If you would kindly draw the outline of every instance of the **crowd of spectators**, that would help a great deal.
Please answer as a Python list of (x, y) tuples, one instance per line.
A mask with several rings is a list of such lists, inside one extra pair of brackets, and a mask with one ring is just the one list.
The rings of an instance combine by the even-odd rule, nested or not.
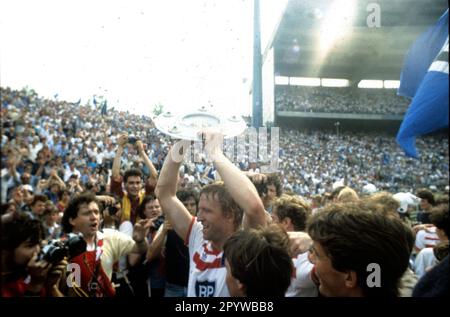
[(403, 115), (406, 111), (409, 104), (408, 99), (396, 95), (395, 89), (378, 89), (356, 88), (313, 87), (293, 86), (276, 86), (275, 93), (275, 108), (279, 111), (291, 111), (321, 113), (346, 113), (367, 114), (390, 115)]
[(400, 192), (414, 192), (417, 188), (426, 187), (444, 191), (449, 182), (449, 166), (448, 139), (442, 135), (429, 136), (418, 138), (417, 145), (421, 155), (419, 160), (406, 157), (393, 136), (379, 134), (357, 133), (340, 133), (339, 135), (322, 132), (302, 132), (295, 130), (282, 130), (280, 134), (280, 165), (282, 182), (284, 187), (300, 195), (321, 194), (331, 191), (332, 185), (336, 182), (342, 182), (360, 191), (369, 183), (374, 185), (380, 190), (385, 190), (393, 193)]
[[(98, 107), (40, 98), (33, 90), (13, 90), (2, 87), (2, 148), (1, 152), (2, 168), (2, 203), (6, 203), (19, 185), (25, 185), (36, 194), (53, 192), (51, 199), (56, 203), (58, 193), (64, 188), (70, 194), (87, 189), (102, 192), (108, 191), (108, 182), (117, 145), (118, 134), (125, 132), (142, 140), (148, 156), (158, 171), (161, 167), (172, 140), (158, 131), (154, 126), (150, 117), (137, 115), (122, 111), (110, 110), (102, 116)], [(406, 157), (392, 136), (380, 134), (356, 133), (342, 133), (338, 136), (327, 132), (304, 132), (280, 128), (279, 161), (280, 177), (284, 188), (302, 195), (322, 194), (331, 190), (333, 183), (341, 181), (360, 191), (368, 182), (379, 188), (392, 192), (409, 191), (422, 187), (443, 191), (449, 180), (449, 166), (448, 139), (443, 136), (429, 136), (418, 139), (417, 145), (422, 157), (418, 160)], [(182, 182), (199, 187), (215, 179), (213, 166), (200, 157), (195, 162), (186, 162), (181, 169)], [(150, 173), (133, 146), (127, 146), (122, 156), (121, 171), (134, 167), (141, 169), (147, 177)], [(238, 165), (244, 170), (255, 169), (259, 163), (244, 161)]]
[[(448, 137), (440, 135), (422, 137), (416, 142), (422, 157), (418, 160), (407, 158), (392, 136), (381, 134), (312, 132), (280, 128), (277, 172), (270, 175), (259, 174), (268, 162), (254, 162), (247, 154), (235, 162), (217, 160), (211, 163), (203, 152), (193, 153), (194, 159), (176, 163), (170, 159), (169, 151), (177, 148), (173, 140), (156, 129), (151, 118), (105, 108), (101, 105), (80, 104), (42, 98), (34, 90), (1, 88), (1, 120), (2, 124), (1, 155), (1, 184), (2, 222), (7, 233), (2, 239), (2, 254), (12, 259), (1, 271), (15, 282), (1, 290), (7, 296), (37, 295), (62, 296), (70, 294), (59, 288), (60, 280), (51, 279), (43, 292), (39, 275), (46, 275), (37, 254), (41, 242), (60, 238), (67, 228), (85, 235), (85, 252), (95, 264), (98, 236), (107, 255), (114, 255), (115, 261), (102, 261), (99, 283), (112, 287), (102, 291), (90, 288), (89, 272), (85, 270), (80, 288), (74, 287), (73, 292), (89, 289), (91, 295), (123, 296), (124, 289), (113, 290), (111, 280), (112, 271), (126, 275), (127, 262), (132, 267), (158, 259), (151, 272), (135, 270), (136, 277), (131, 282), (134, 296), (140, 296), (135, 281), (145, 281), (142, 292), (152, 296), (168, 295), (162, 284), (172, 282), (161, 267), (167, 266), (177, 271), (179, 263), (169, 265), (170, 253), (165, 240), (175, 244), (172, 225), (178, 235), (175, 251), (185, 243), (178, 236), (192, 236), (191, 228), (195, 221), (197, 236), (209, 234), (212, 242), (222, 242), (226, 258), (226, 271), (219, 252), (209, 250), (201, 240), (190, 239), (189, 250), (184, 250), (184, 260), (193, 255), (189, 265), (198, 260), (191, 249), (194, 242), (208, 254), (217, 258), (222, 276), (221, 294), (237, 296), (271, 293), (270, 288), (260, 288), (265, 280), (283, 274), (285, 279), (276, 294), (298, 296), (376, 296), (377, 292), (391, 296), (411, 296), (413, 288), (416, 295), (448, 293), (448, 286), (435, 284), (442, 276), (439, 270), (448, 265), (448, 222), (449, 164)], [(365, 254), (366, 248), (391, 270), (388, 289), (372, 290), (363, 285), (366, 278), (357, 277), (357, 288), (340, 285), (343, 294), (329, 287), (328, 276), (353, 271), (359, 274), (367, 274), (365, 266), (354, 268), (355, 257), (369, 261), (372, 255)], [(233, 217), (212, 215), (219, 211), (206, 208), (204, 195), (198, 203), (199, 192), (206, 189), (217, 192), (224, 209), (235, 200), (241, 204)], [(257, 261), (274, 264), (272, 252), (279, 252), (285, 259), (285, 270), (279, 270), (277, 265), (262, 275), (250, 278), (258, 269), (248, 270), (255, 260), (268, 246), (274, 250)], [(176, 284), (170, 291), (177, 296), (188, 294), (206, 294), (208, 289)], [(294, 254), (290, 249), (296, 238), (286, 233), (296, 233), (311, 245)], [(14, 268), (23, 271), (24, 263), (31, 275), (31, 283), (15, 279)], [(66, 262), (53, 263), (49, 276), (63, 276)], [(255, 229), (270, 222), (278, 223), (281, 227), (249, 231), (249, 223)], [(323, 255), (332, 253), (349, 255), (336, 260), (334, 254), (325, 268)], [(250, 143), (236, 143), (236, 150), (250, 148)], [(228, 226), (229, 235), (220, 238), (221, 226)], [(337, 237), (340, 245), (327, 244), (330, 236)], [(183, 266), (183, 284), (187, 283), (187, 261)], [(77, 263), (85, 263), (81, 254), (72, 258)], [(248, 218), (240, 224), (240, 207)], [(210, 184), (221, 178), (228, 187), (224, 192), (222, 183)], [(354, 240), (355, 234), (368, 235), (366, 239)], [(296, 278), (292, 275), (291, 259), (296, 267)], [(183, 197), (175, 198), (175, 187), (178, 194), (185, 190)], [(177, 212), (169, 208), (172, 201), (176, 203)], [(151, 238), (145, 233), (151, 224)], [(254, 256), (258, 241), (263, 242)], [(349, 230), (340, 230), (343, 222)], [(143, 175), (145, 190), (140, 187)], [(183, 218), (184, 226), (176, 221)], [(43, 237), (38, 234), (43, 226)], [(416, 282), (423, 275), (423, 282)]]

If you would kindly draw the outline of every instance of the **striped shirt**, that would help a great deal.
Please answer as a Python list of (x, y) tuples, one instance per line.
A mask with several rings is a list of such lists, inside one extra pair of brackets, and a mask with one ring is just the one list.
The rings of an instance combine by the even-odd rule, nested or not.
[(226, 272), (225, 261), (223, 255), (223, 251), (214, 250), (209, 241), (204, 240), (202, 231), (203, 227), (201, 223), (197, 222), (197, 218), (193, 217), (185, 243), (188, 245), (190, 258), (190, 270), (188, 286), (188, 297), (230, 297), (226, 282)]
[(433, 247), (440, 242), (439, 238), (437, 235), (436, 231), (436, 227), (429, 227), (431, 228), (424, 229), (419, 231), (416, 236), (414, 249), (418, 252), (424, 248), (431, 248)]

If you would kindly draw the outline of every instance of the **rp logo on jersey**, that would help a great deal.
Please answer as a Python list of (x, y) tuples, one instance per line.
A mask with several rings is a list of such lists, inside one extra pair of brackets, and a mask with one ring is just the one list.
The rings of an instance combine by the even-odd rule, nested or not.
[(205, 281), (201, 282), (197, 281), (195, 285), (195, 292), (197, 297), (213, 297), (213, 296), (215, 292), (215, 281), (213, 282)]

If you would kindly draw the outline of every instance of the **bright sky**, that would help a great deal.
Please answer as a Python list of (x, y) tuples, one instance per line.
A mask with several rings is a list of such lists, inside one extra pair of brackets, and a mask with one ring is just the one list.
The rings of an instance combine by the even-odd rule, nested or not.
[[(253, 0), (136, 0), (132, 1), (98, 0), (59, 1), (55, 0), (0, 0), (0, 75), (1, 85), (17, 89), (27, 86), (34, 89), (41, 95), (52, 98), (57, 92), (61, 100), (76, 101), (81, 97), (83, 104), (95, 94), (105, 96), (110, 106), (140, 114), (150, 115), (155, 103), (162, 103), (166, 110), (177, 111), (193, 110), (208, 104), (240, 114), (249, 114), (250, 108), (248, 92), (252, 74), (253, 24)], [(273, 0), (261, 0), (262, 41), (266, 43), (287, 1)]]

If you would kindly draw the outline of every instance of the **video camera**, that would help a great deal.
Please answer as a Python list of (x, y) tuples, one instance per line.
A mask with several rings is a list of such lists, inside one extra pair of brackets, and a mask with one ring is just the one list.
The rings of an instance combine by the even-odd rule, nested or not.
[(71, 232), (66, 239), (60, 239), (50, 240), (42, 249), (39, 255), (39, 260), (44, 260), (52, 264), (56, 264), (61, 261), (66, 257), (72, 258), (86, 251), (87, 245), (81, 233), (77, 234)]

